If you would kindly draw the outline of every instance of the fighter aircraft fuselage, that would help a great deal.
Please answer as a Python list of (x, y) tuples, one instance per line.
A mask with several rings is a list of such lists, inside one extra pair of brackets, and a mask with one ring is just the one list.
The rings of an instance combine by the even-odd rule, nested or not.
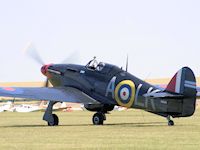
[[(88, 66), (75, 65), (69, 64), (67, 65), (63, 64), (58, 65), (52, 65), (48, 67), (48, 71), (47, 76), (54, 87), (64, 86), (65, 87), (72, 87), (78, 89), (101, 103), (100, 107), (102, 107), (102, 104), (108, 106), (112, 106), (116, 105), (125, 107), (130, 108), (136, 108), (141, 109), (158, 114), (158, 115), (167, 116), (171, 109), (171, 115), (174, 117), (179, 117), (181, 113), (182, 109), (181, 100), (173, 101), (172, 102), (171, 98), (166, 99), (156, 98), (157, 99), (145, 96), (151, 94), (151, 93), (155, 94), (156, 93), (163, 92), (163, 90), (156, 87), (138, 78), (118, 67), (114, 65), (108, 64), (104, 64), (103, 68), (99, 69), (95, 68), (91, 68)], [(169, 107), (170, 102), (171, 103), (175, 104), (176, 107)], [(192, 113), (186, 115), (188, 116), (194, 113)], [(96, 109), (93, 110), (96, 111)]]

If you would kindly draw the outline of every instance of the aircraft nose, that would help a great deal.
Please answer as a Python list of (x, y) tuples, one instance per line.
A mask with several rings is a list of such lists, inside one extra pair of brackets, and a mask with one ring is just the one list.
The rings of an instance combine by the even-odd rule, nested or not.
[(46, 76), (47, 74), (48, 68), (53, 64), (49, 64), (42, 66), (41, 69), (42, 74)]

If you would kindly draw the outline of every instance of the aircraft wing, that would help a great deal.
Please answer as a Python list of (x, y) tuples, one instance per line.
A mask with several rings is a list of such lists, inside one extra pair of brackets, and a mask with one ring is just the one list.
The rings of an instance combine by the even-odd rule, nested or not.
[(195, 88), (197, 89), (197, 98), (200, 98), (200, 87)]
[(77, 89), (71, 87), (67, 87), (53, 88), (55, 87), (49, 88), (44, 87), (38, 88), (19, 87), (0, 87), (0, 97), (7, 97), (24, 98), (36, 100), (58, 101), (63, 102), (84, 103), (82, 104), (99, 104), (99, 102), (90, 97), (81, 91)]

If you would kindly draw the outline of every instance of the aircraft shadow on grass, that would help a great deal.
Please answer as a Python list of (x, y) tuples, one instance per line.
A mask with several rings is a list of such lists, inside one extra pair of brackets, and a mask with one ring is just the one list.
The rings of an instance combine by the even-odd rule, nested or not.
[[(163, 122), (149, 122), (147, 123), (120, 123), (112, 124), (114, 123), (108, 124), (104, 124), (104, 126), (113, 126), (128, 127), (154, 127), (165, 126), (165, 123)], [(0, 128), (39, 128), (41, 127), (48, 128), (48, 126), (44, 125), (12, 125), (8, 126), (0, 126)], [(60, 125), (57, 127), (85, 127), (94, 126), (91, 124), (69, 124), (65, 125)], [(101, 126), (104, 127), (101, 125), (98, 126), (101, 127)]]

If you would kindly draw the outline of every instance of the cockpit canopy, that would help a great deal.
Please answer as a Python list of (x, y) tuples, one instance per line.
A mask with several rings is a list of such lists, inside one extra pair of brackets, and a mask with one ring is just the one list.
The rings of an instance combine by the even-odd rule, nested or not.
[(91, 70), (102, 71), (105, 66), (105, 63), (102, 62), (98, 63), (98, 60), (97, 62), (96, 57), (94, 57), (94, 59), (90, 61), (89, 62), (86, 66), (86, 68)]

